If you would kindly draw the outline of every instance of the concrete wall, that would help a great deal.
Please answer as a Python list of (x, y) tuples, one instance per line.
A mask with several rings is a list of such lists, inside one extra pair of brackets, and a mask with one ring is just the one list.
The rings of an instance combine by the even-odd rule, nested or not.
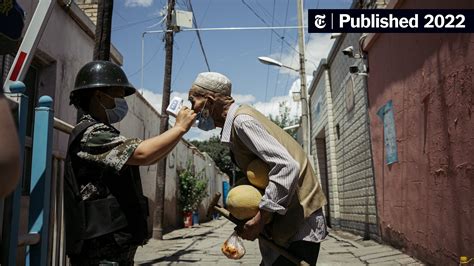
[[(95, 26), (90, 19), (81, 10), (78, 6), (73, 3), (70, 8), (62, 7), (62, 1), (57, 1), (53, 9), (35, 54), (34, 64), (38, 71), (38, 89), (36, 95), (36, 99), (29, 99), (35, 101), (42, 95), (48, 95), (52, 97), (54, 101), (55, 116), (71, 124), (75, 124), (76, 120), (76, 111), (74, 107), (69, 105), (69, 95), (74, 85), (75, 76), (82, 65), (92, 60), (94, 44), (94, 38)], [(54, 135), (54, 145), (53, 152), (61, 157), (65, 157), (67, 146), (67, 140), (68, 136), (55, 130)], [(38, 2), (36, 1), (18, 0), (19, 4), (23, 7), (27, 15), (25, 27), (25, 30), (30, 21)], [(118, 64), (122, 64), (122, 56), (113, 46), (111, 49), (111, 59)]]
[[(371, 127), (378, 200), (377, 200), (382, 238), (396, 247), (404, 248), (407, 252), (430, 264), (445, 265), (459, 264), (459, 256), (474, 257), (474, 231), (471, 226), (474, 219), (474, 139), (474, 120), (473, 116), (474, 90), (472, 81), (474, 61), (474, 34), (380, 34), (376, 39), (371, 36), (368, 48), (370, 66), (369, 91)], [(387, 167), (385, 160), (383, 125), (375, 112), (389, 100), (393, 102), (399, 162)], [(403, 9), (430, 8), (440, 9), (449, 8), (474, 9), (474, 2), (470, 0), (448, 1), (437, 0), (429, 1), (415, 0), (411, 1), (397, 1)]]
[[(54, 101), (54, 116), (74, 125), (76, 121), (76, 110), (69, 105), (69, 94), (73, 87), (75, 76), (82, 65), (91, 60), (94, 43), (93, 36), (94, 28), (93, 24), (87, 16), (73, 3), (69, 9), (63, 7), (63, 1), (56, 2), (35, 52), (32, 64), (37, 71), (37, 78), (32, 82), (36, 87), (35, 96), (29, 99), (35, 106), (39, 97), (45, 95), (51, 96)], [(53, 166), (53, 173), (61, 170), (60, 163), (56, 162), (66, 157), (68, 134), (53, 130), (53, 153), (55, 160)], [(29, 198), (29, 187), (23, 187), (22, 208), (20, 216), (20, 235), (27, 233)], [(20, 4), (26, 13), (25, 31), (30, 22), (37, 5), (39, 1), (18, 0)], [(60, 225), (55, 222), (57, 213), (55, 208), (57, 201), (54, 201), (51, 206), (51, 218), (50, 231), (60, 232)], [(13, 60), (12, 56), (4, 56), (1, 72), (4, 80)], [(27, 138), (26, 145), (25, 163), (31, 162), (31, 139)], [(19, 247), (17, 261), (18, 265), (24, 265), (25, 247)], [(111, 56), (114, 61), (121, 64), (123, 58), (118, 51), (112, 47)], [(52, 252), (54, 261), (59, 259), (61, 251), (56, 249)], [(57, 238), (52, 240), (53, 246), (64, 244)], [(57, 183), (53, 185), (51, 199), (56, 198), (55, 191)], [(29, 169), (25, 169), (25, 181), (29, 179)], [(53, 180), (58, 180), (54, 173)], [(28, 185), (28, 181), (23, 184)]]
[[(38, 89), (35, 102), (39, 96), (48, 95), (54, 98), (54, 116), (72, 125), (76, 123), (77, 112), (75, 108), (69, 105), (69, 95), (74, 86), (75, 77), (79, 69), (86, 63), (92, 60), (94, 41), (95, 26), (91, 19), (74, 3), (68, 8), (61, 5), (63, 1), (59, 0), (53, 10), (35, 54), (34, 64), (38, 71)], [(185, 167), (187, 161), (191, 161), (199, 169), (205, 166), (209, 180), (209, 196), (222, 189), (222, 180), (228, 177), (217, 169), (213, 160), (201, 154), (191, 145), (183, 140), (177, 146), (169, 156), (165, 192), (165, 226), (172, 228), (180, 226), (182, 222), (177, 202), (177, 178), (176, 171), (181, 167)], [(139, 94), (136, 94), (126, 98), (129, 105), (129, 112), (126, 118), (116, 126), (124, 136), (145, 139), (158, 135), (160, 122), (159, 114), (150, 103)], [(140, 171), (145, 195), (154, 201), (156, 189), (157, 164), (152, 166), (140, 167)], [(59, 158), (66, 158), (68, 135), (54, 129), (53, 144), (53, 153)], [(38, 1), (19, 0), (19, 2), (29, 16), (27, 16), (26, 25), (28, 25)], [(122, 55), (112, 46), (111, 51), (111, 60), (122, 65)], [(8, 72), (8, 66), (2, 72)], [(204, 213), (200, 216), (205, 219)]]
[[(167, 158), (167, 168), (165, 192), (165, 208), (164, 213), (165, 217), (163, 227), (165, 232), (183, 225), (183, 216), (178, 202), (179, 184), (178, 175), (180, 171), (186, 169), (189, 162), (193, 166), (196, 173), (204, 170), (204, 175), (208, 180), (208, 196), (201, 203), (199, 209), (199, 215), (200, 221), (206, 221), (210, 219), (206, 214), (210, 199), (214, 196), (217, 191), (223, 194), (222, 183), (224, 180), (229, 182), (229, 177), (218, 169), (214, 161), (207, 155), (201, 152), (187, 141), (181, 140), (169, 155)], [(223, 204), (221, 196), (220, 202), (221, 206)]]

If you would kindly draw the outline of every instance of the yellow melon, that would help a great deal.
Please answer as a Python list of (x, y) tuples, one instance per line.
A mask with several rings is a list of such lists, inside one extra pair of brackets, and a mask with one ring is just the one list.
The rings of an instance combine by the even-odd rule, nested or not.
[(241, 185), (233, 188), (229, 191), (226, 202), (227, 208), (232, 215), (238, 219), (242, 220), (249, 219), (253, 217), (258, 213), (259, 209), (259, 204), (261, 200), (262, 196), (260, 192), (254, 187), (250, 185)]
[(269, 179), (268, 175), (270, 170), (270, 167), (264, 162), (260, 159), (255, 159), (249, 163), (246, 174), (248, 179), (250, 183), (256, 187), (261, 189), (265, 189), (269, 183)]

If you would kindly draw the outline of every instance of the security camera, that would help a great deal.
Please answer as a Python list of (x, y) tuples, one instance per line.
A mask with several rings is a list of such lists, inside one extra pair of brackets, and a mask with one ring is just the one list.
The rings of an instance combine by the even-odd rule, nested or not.
[(349, 67), (349, 69), (350, 73), (355, 74), (359, 72), (359, 69), (357, 65), (353, 65)]
[(334, 39), (339, 37), (343, 34), (341, 33), (333, 33), (330, 35), (330, 39)]
[(354, 50), (353, 46), (348, 46), (348, 47), (342, 50), (342, 52), (345, 56), (346, 55), (350, 57), (354, 57)]

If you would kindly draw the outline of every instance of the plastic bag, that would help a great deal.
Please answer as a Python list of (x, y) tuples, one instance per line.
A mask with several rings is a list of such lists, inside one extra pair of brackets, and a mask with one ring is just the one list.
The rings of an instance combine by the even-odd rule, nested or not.
[(229, 259), (233, 259), (236, 260), (241, 258), (245, 255), (246, 251), (242, 240), (237, 234), (235, 230), (230, 236), (223, 244), (221, 248), (222, 253), (228, 257)]

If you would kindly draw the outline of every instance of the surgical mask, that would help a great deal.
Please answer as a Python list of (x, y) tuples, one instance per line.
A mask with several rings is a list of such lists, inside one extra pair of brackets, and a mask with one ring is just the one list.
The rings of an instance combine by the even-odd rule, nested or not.
[(106, 94), (104, 94), (111, 98), (113, 98), (115, 103), (115, 107), (111, 109), (106, 108), (102, 103), (100, 103), (104, 109), (109, 123), (111, 124), (119, 122), (125, 117), (128, 111), (128, 105), (125, 99), (121, 98), (114, 98)]
[(197, 114), (197, 118), (196, 119), (198, 128), (204, 131), (209, 131), (216, 128), (215, 126), (214, 119), (210, 116), (209, 111), (210, 110), (205, 109), (205, 105), (207, 104), (207, 100), (202, 110), (202, 111)]

